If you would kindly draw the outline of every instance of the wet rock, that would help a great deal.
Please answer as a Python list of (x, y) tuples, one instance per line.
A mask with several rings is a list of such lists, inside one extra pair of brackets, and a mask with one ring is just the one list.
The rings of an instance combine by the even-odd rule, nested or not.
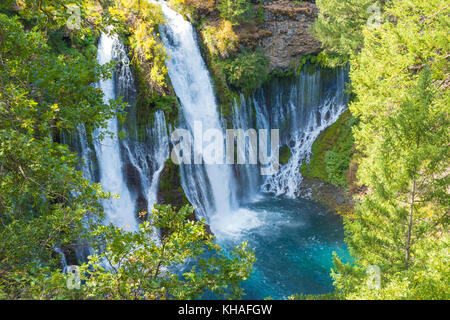
[(337, 187), (328, 183), (326, 183), (316, 178), (303, 177), (301, 188), (303, 190), (303, 194), (308, 193), (310, 198), (319, 202), (323, 203), (332, 209), (332, 211), (338, 214), (345, 215), (352, 215), (354, 211), (354, 201), (353, 197), (345, 188), (341, 187)]

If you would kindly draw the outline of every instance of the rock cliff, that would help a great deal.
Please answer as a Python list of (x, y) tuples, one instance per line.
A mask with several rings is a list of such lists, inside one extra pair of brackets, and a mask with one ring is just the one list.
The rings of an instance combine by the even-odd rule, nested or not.
[(265, 22), (261, 25), (257, 27), (253, 25), (241, 25), (236, 30), (240, 38), (239, 42), (246, 46), (261, 47), (266, 55), (270, 58), (271, 64), (270, 66), (271, 70), (278, 69), (288, 69), (299, 57), (320, 52), (321, 48), (321, 44), (311, 35), (310, 28), (313, 24), (318, 14), (318, 9), (314, 2), (306, 2), (282, 0), (277, 1), (264, 1), (265, 17)]

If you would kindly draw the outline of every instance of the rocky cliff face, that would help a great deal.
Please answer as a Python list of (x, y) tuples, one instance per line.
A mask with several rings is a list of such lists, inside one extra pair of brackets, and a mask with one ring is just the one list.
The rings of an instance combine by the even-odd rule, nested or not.
[(318, 9), (314, 2), (305, 2), (281, 0), (275, 1), (264, 1), (265, 16), (265, 20), (264, 24), (258, 27), (244, 25), (237, 28), (237, 32), (240, 38), (240, 43), (247, 46), (259, 46), (270, 59), (271, 63), (271, 70), (278, 69), (287, 69), (301, 56), (318, 53), (321, 49), (321, 43), (314, 39), (309, 30), (318, 14)]

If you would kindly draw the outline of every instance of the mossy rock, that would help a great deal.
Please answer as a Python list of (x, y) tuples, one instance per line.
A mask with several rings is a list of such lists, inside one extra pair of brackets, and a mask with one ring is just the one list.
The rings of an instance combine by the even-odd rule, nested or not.
[(166, 162), (163, 170), (161, 174), (159, 190), (158, 197), (160, 204), (170, 204), (174, 206), (179, 207), (190, 204), (181, 186), (180, 167), (172, 162), (173, 161), (169, 158)]
[[(312, 146), (312, 155), (309, 164), (304, 163), (300, 169), (302, 175), (312, 178), (316, 178), (336, 186), (346, 186), (346, 173), (353, 155), (353, 150), (354, 142), (352, 134), (352, 127), (354, 123), (354, 119), (349, 110), (346, 110), (337, 121), (321, 133)], [(340, 162), (333, 161), (337, 156)], [(338, 163), (339, 167), (335, 167)]]

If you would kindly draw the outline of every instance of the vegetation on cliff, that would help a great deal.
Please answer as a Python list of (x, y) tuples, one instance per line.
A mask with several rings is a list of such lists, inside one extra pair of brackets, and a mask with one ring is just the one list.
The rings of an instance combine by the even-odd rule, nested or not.
[(267, 58), (261, 50), (256, 50), (256, 46), (250, 47), (244, 44), (237, 33), (236, 28), (243, 24), (248, 25), (257, 25), (264, 21), (264, 10), (261, 3), (254, 4), (248, 1), (238, 0), (202, 1), (190, 0), (173, 0), (169, 2), (186, 15), (196, 27), (202, 39), (200, 45), (206, 58), (208, 66), (211, 72), (220, 106), (221, 111), (226, 117), (234, 98), (238, 96), (236, 92), (248, 93), (260, 87), (267, 78), (269, 71), (269, 63)]
[(166, 50), (162, 44), (159, 35), (159, 26), (164, 23), (164, 18), (160, 6), (147, 1), (131, 0), (119, 0), (114, 2), (113, 6), (107, 7), (105, 9), (114, 21), (115, 31), (122, 35), (125, 43), (129, 45), (132, 67), (137, 84), (138, 95), (135, 108), (138, 132), (143, 131), (151, 124), (153, 112), (159, 109), (164, 111), (166, 118), (171, 123), (177, 122), (178, 114), (178, 109), (175, 96), (169, 80), (167, 68), (165, 62), (168, 57)]
[(353, 148), (354, 142), (352, 132), (352, 128), (354, 121), (350, 111), (346, 111), (335, 123), (321, 133), (312, 146), (312, 155), (309, 163), (302, 166), (301, 171), (303, 175), (313, 178), (318, 178), (325, 182), (329, 183), (336, 186), (347, 187), (349, 178), (347, 175), (349, 167), (353, 154)]
[[(105, 128), (107, 120), (125, 107), (120, 99), (104, 104), (102, 91), (92, 84), (112, 76), (114, 63), (98, 66), (92, 46), (99, 31), (108, 32), (106, 26), (121, 24), (123, 18), (132, 19), (125, 7), (119, 15), (117, 7), (110, 14), (93, 1), (53, 0), (25, 1), (7, 1), (0, 4), (0, 296), (3, 299), (151, 299), (194, 298), (209, 290), (220, 296), (239, 297), (242, 293), (238, 283), (248, 277), (254, 260), (253, 253), (242, 244), (232, 254), (225, 257), (214, 243), (202, 223), (187, 220), (193, 209), (186, 206), (178, 211), (168, 207), (161, 207), (151, 215), (142, 213), (141, 218), (147, 221), (151, 220), (154, 226), (168, 229), (167, 236), (159, 242), (154, 239), (155, 229), (145, 222), (139, 232), (128, 232), (109, 226), (102, 226), (103, 212), (101, 201), (113, 196), (102, 191), (101, 186), (84, 179), (81, 172), (76, 169), (79, 164), (78, 158), (62, 141), (62, 134), (73, 132), (82, 124), (89, 133), (96, 128)], [(77, 291), (67, 285), (73, 277), (62, 272), (61, 250), (74, 252), (75, 247), (88, 246), (103, 249), (81, 266), (82, 276), (86, 281)], [(151, 59), (151, 63), (161, 63), (153, 54), (159, 55), (158, 44), (148, 37), (150, 15), (143, 12), (131, 36), (135, 59)], [(170, 274), (167, 267), (188, 257), (200, 259), (182, 275)], [(156, 83), (162, 79), (158, 71), (164, 70), (156, 66), (157, 71), (148, 75)], [(218, 253), (212, 259), (202, 259), (202, 254), (214, 250)], [(74, 2), (78, 6), (79, 16), (66, 8)], [(111, 261), (110, 268), (104, 268), (103, 259)], [(68, 28), (68, 20), (74, 23)]]

